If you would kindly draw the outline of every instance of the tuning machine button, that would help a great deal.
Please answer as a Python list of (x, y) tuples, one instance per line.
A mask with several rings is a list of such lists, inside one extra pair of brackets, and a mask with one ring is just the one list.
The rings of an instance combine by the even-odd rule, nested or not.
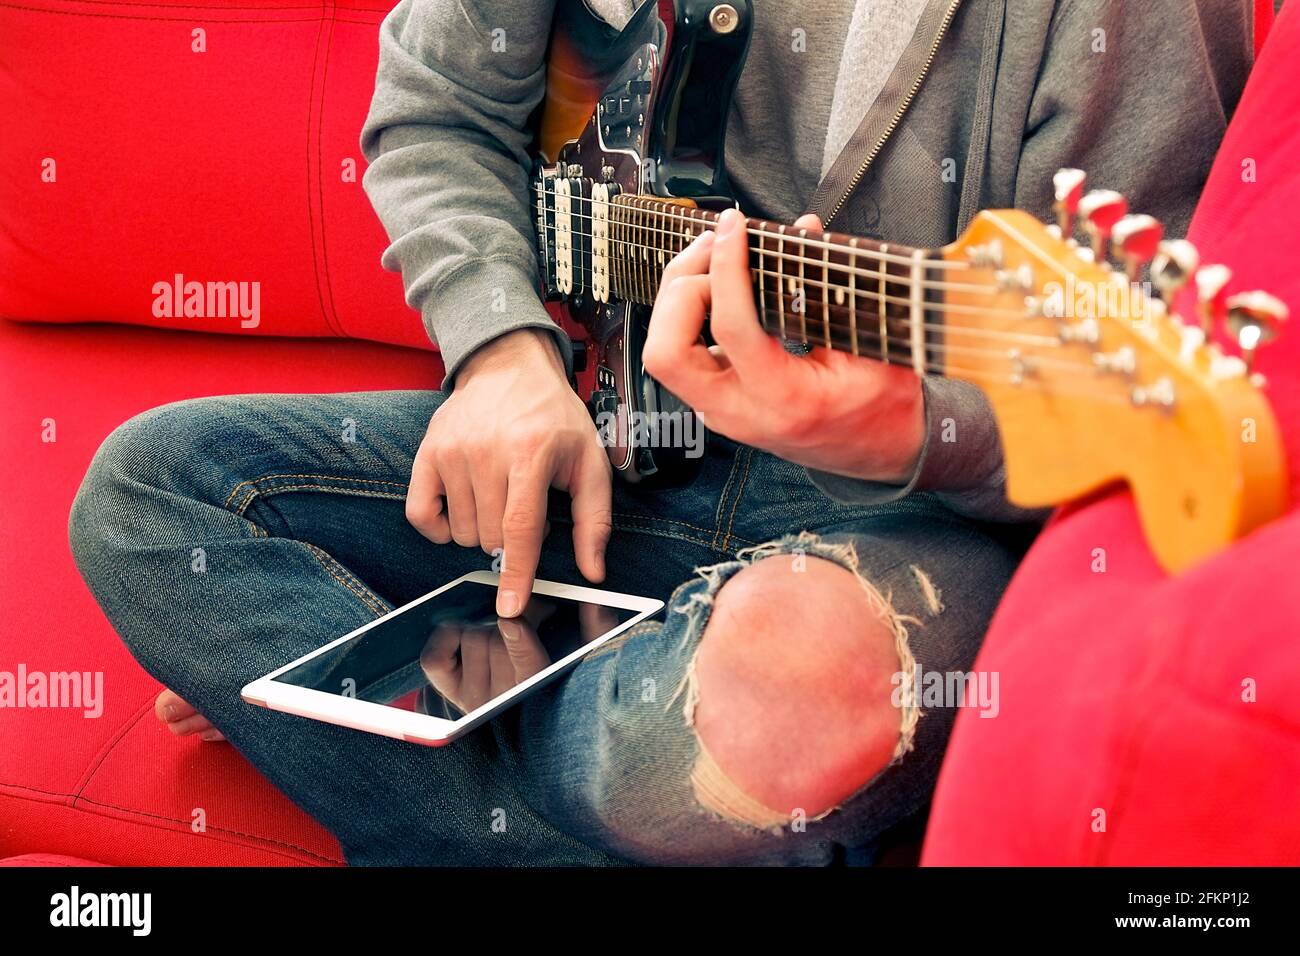
[(1281, 300), (1266, 292), (1256, 290), (1236, 294), (1226, 300), (1226, 327), (1239, 346), (1248, 371), (1252, 368), (1258, 348), (1274, 340), (1279, 333), (1281, 323), (1288, 319), (1289, 309)]
[(1112, 231), (1128, 212), (1128, 203), (1125, 197), (1119, 193), (1111, 190), (1095, 190), (1085, 195), (1079, 202), (1078, 211), (1083, 221), (1083, 228), (1092, 240), (1092, 248), (1096, 261), (1101, 262), (1108, 247)]
[(1112, 247), (1115, 257), (1124, 263), (1126, 273), (1130, 281), (1136, 283), (1140, 278), (1142, 267), (1153, 260), (1163, 239), (1164, 226), (1151, 215), (1126, 215), (1115, 224), (1112, 234)]
[(1225, 290), (1232, 277), (1232, 272), (1227, 266), (1215, 264), (1201, 267), (1195, 274), (1198, 303), (1198, 312), (1202, 328), (1208, 336), (1216, 323), (1225, 319), (1227, 310)]
[(1200, 260), (1199, 252), (1194, 245), (1185, 239), (1162, 241), (1157, 248), (1157, 253), (1152, 263), (1150, 272), (1152, 283), (1172, 316), (1174, 310), (1174, 301), (1178, 293), (1189, 281), (1198, 268)]
[(1080, 169), (1070, 168), (1063, 168), (1056, 173), (1053, 179), (1055, 198), (1054, 206), (1062, 239), (1068, 240), (1073, 236), (1075, 222), (1086, 181), (1086, 173)]

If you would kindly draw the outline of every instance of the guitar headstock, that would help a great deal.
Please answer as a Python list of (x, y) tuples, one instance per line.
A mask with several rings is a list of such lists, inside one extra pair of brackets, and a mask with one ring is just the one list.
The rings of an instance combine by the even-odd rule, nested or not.
[[(945, 375), (973, 382), (988, 395), (997, 418), (1005, 450), (1009, 498), (1026, 507), (1048, 506), (1075, 499), (1117, 480), (1131, 485), (1149, 546), (1164, 569), (1175, 573), (1218, 550), (1286, 509), (1286, 464), (1274, 417), (1250, 368), (1257, 348), (1275, 336), (1287, 307), (1263, 291), (1226, 296), (1230, 272), (1223, 266), (1203, 266), (1189, 242), (1164, 240), (1161, 223), (1148, 216), (1130, 214), (1123, 196), (1109, 191), (1084, 192), (1083, 173), (1065, 169), (1056, 177), (1058, 222), (1050, 227), (1021, 211), (982, 212), (958, 241), (943, 250), (943, 344), (935, 349)], [(1216, 325), (1229, 332), (1240, 354), (1228, 355), (1209, 339)], [(1197, 320), (1184, 323), (1173, 308), (1195, 290)], [(1075, 242), (1076, 225), (1089, 241)]]

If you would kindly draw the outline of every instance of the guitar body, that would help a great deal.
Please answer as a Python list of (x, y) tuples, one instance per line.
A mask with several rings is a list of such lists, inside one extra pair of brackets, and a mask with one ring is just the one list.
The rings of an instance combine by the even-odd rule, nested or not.
[[(752, 18), (749, 0), (736, 0), (723, 4), (732, 20), (720, 23), (716, 1), (676, 0), (671, 24), (660, 18), (663, 3), (644, 2), (622, 32), (593, 45), (606, 51), (598, 61), (580, 59), (576, 39), (583, 31), (609, 30), (578, 9), (557, 21), (549, 60), (547, 94), (541, 118), (537, 188), (556, 197), (578, 222), (591, 222), (592, 199), (604, 203), (615, 196), (648, 195), (690, 206), (730, 205), (723, 163), (724, 138), (731, 97), (747, 52)], [(553, 210), (538, 200), (539, 253), (544, 277), (559, 271), (577, 279), (545, 288), (547, 299), (556, 300), (562, 324), (577, 331), (579, 363), (594, 371), (594, 384), (588, 402), (617, 475), (632, 483), (670, 485), (688, 482), (699, 468), (704, 430), (691, 410), (644, 372), (640, 358), (650, 316), (650, 306), (606, 296), (600, 301), (582, 281), (591, 271), (593, 237), (583, 228), (558, 230)], [(566, 256), (574, 261), (569, 269), (555, 267)]]

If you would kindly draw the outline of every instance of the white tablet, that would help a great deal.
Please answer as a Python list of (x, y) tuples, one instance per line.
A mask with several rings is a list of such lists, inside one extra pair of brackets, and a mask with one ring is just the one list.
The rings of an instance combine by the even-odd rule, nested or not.
[(498, 618), (495, 609), (497, 573), (472, 572), (248, 684), (240, 694), (245, 701), (275, 710), (426, 745), (444, 745), (484, 722), (576, 664), (585, 655), (663, 607), (661, 600), (539, 580), (523, 613), (517, 618)]

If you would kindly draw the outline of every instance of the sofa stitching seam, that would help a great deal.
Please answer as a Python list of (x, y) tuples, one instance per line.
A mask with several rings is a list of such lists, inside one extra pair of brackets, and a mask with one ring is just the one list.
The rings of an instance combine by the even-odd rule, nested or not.
[(338, 309), (334, 303), (334, 282), (329, 273), (329, 246), (325, 239), (325, 92), (329, 87), (329, 68), (330, 54), (334, 48), (334, 15), (337, 10), (336, 0), (329, 0), (329, 33), (325, 35), (325, 64), (321, 69), (321, 84), (320, 101), (316, 113), (316, 207), (321, 227), (321, 265), (325, 280), (325, 292), (321, 293), (319, 275), (317, 281), (316, 293), (321, 300), (321, 310), (326, 312), (325, 299), (329, 297), (329, 306), (325, 319), (339, 336), (347, 337), (347, 330), (338, 318)]
[[(321, 22), (322, 16), (291, 18), (267, 18), (251, 17), (221, 18), (209, 16), (197, 17), (178, 16), (172, 17), (134, 15), (121, 13), (93, 13), (84, 11), (60, 10), (44, 7), (31, 6), (7, 2), (0, 2), (0, 7), (37, 13), (101, 19), (121, 19), (171, 23), (200, 21), (210, 23), (253, 23), (298, 23)], [(270, 9), (298, 9), (296, 8), (266, 8)]]
[(92, 761), (77, 786), (72, 798), (71, 806), (75, 807), (83, 792), (91, 783), (100, 768), (122, 740), (140, 721), (150, 708), (150, 704), (146, 701), (130, 719), (123, 724), (112, 738)]
[[(63, 803), (70, 808), (88, 812), (75, 804), (79, 801), (97, 807), (101, 807), (152, 820), (167, 822), (188, 828), (191, 822), (132, 808), (124, 807), (84, 797), (74, 797), (70, 794), (44, 790), (24, 785), (7, 783), (0, 781), (0, 787), (63, 798), (71, 798), (74, 803)], [(334, 863), (345, 862), (339, 859), (322, 855), (298, 845), (282, 840), (248, 833), (228, 827), (208, 826), (203, 832), (225, 833), (266, 844), (271, 844), (291, 849), (318, 860)]]

